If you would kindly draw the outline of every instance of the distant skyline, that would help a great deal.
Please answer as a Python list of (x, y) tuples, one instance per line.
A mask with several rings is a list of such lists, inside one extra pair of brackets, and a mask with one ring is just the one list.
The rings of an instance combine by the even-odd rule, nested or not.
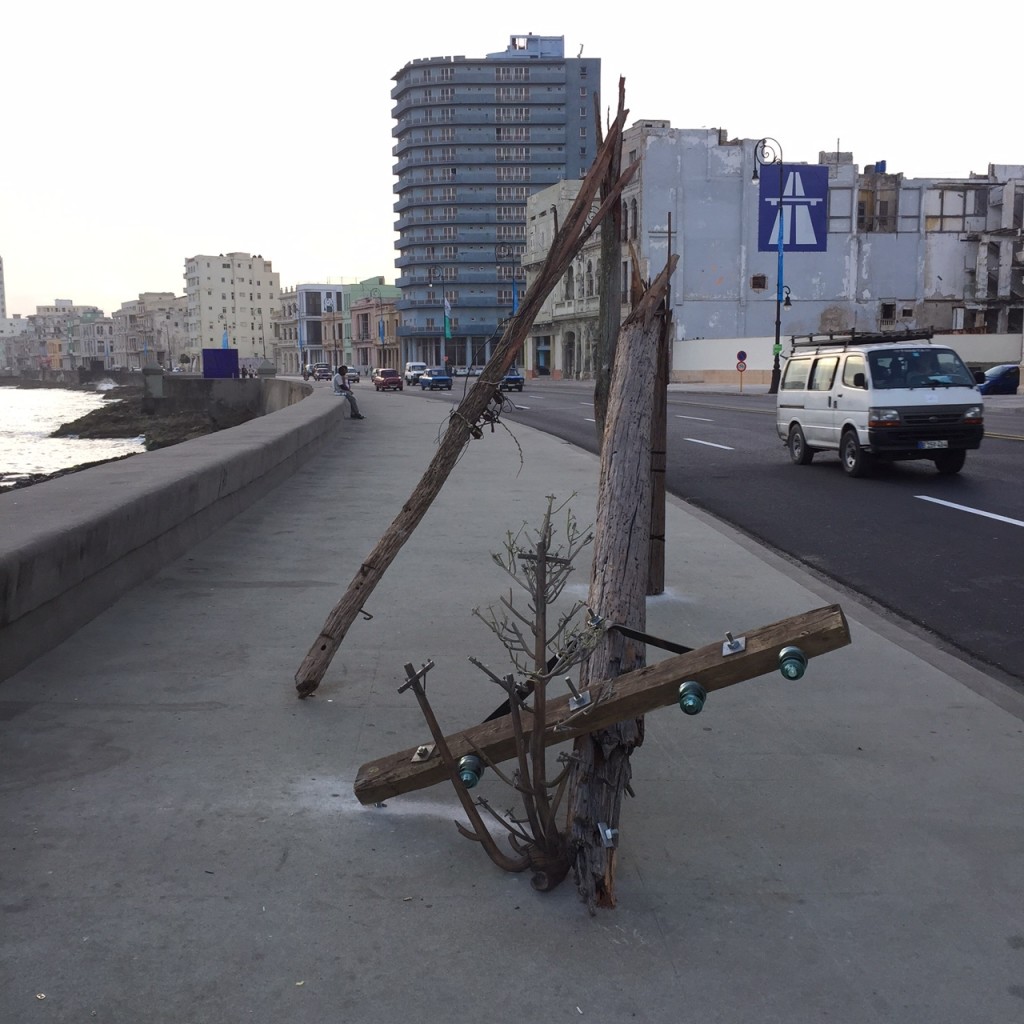
[[(563, 35), (566, 55), (602, 59), (602, 111), (615, 111), (619, 76), (624, 76), (629, 120), (668, 119), (675, 128), (722, 128), (733, 138), (775, 137), (787, 161), (817, 162), (820, 150), (849, 150), (860, 167), (885, 159), (889, 171), (912, 177), (968, 177), (995, 164), (1024, 164), (1024, 142), (1016, 128), (1015, 93), (981, 85), (978, 68), (956, 53), (962, 27), (953, 17), (905, 0), (894, 0), (876, 17), (827, 18), (812, 0), (733, 4), (661, 18), (660, 10), (606, 7), (566, 14), (529, 0), (501, 12), (462, 0), (429, 9), (403, 0), (375, 10), (299, 0), (281, 8), (192, 0), (157, 9), (106, 0), (87, 5), (58, 0), (47, 5), (19, 4), (5, 14), (5, 132), (0, 177), (0, 248), (5, 274), (8, 317), (63, 298), (112, 312), (144, 291), (184, 292), (184, 259), (198, 253), (246, 251), (271, 259), (284, 287), (306, 282), (352, 282), (376, 275), (395, 281), (391, 78), (408, 61), (444, 54), (478, 58), (504, 49), (513, 34)], [(989, 0), (980, 31), (1015, 40), (1024, 26), (1024, 6), (1017, 0)]]

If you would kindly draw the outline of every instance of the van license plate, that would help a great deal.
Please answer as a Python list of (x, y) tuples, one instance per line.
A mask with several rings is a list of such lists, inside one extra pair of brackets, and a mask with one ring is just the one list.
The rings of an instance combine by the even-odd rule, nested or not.
[(948, 448), (948, 440), (926, 440), (918, 442), (918, 447), (922, 449), (943, 449)]

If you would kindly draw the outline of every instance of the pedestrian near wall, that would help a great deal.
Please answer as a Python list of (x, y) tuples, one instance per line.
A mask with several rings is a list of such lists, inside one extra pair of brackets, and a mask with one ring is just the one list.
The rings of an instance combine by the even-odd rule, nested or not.
[(338, 367), (332, 381), (334, 393), (342, 396), (348, 399), (351, 412), (351, 418), (360, 420), (365, 418), (359, 411), (358, 405), (347, 378), (347, 366), (342, 365)]

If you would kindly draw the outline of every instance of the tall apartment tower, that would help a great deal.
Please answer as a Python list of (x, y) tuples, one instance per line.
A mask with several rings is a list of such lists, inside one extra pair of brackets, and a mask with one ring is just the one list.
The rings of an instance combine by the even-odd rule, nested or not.
[(454, 365), (483, 364), (500, 334), (499, 327), (522, 297), (526, 281), (521, 263), (526, 243), (526, 199), (532, 193), (560, 180), (584, 177), (596, 156), (595, 97), (600, 91), (600, 59), (564, 57), (564, 36), (512, 36), (507, 50), (480, 59), (452, 56), (418, 59), (407, 64), (394, 77), (393, 99), (397, 244), (399, 340), (402, 359), (438, 364), (446, 358)]
[(3, 259), (0, 255), (0, 320), (5, 320), (7, 316), (4, 278)]
[(237, 348), (242, 362), (256, 362), (273, 354), (273, 316), (279, 309), (280, 283), (279, 274), (273, 271), (271, 261), (244, 251), (215, 255), (198, 255), (186, 258), (184, 275), (187, 304), (188, 354), (198, 359), (200, 349), (227, 347)]

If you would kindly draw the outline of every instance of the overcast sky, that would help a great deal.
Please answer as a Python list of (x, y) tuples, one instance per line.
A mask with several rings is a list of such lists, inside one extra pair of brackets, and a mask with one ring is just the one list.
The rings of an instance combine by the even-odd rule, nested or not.
[(1024, 164), (1024, 138), (1020, 134), (1018, 68), (987, 61), (1000, 39), (1021, 40), (1024, 1), (990, 0), (970, 16), (907, 0), (893, 0), (880, 7), (834, 7), (804, 0), (690, 6), (468, 2), (360, 4), (295, 0), (279, 5), (202, 0), (142, 4), (120, 0), (14, 0), (3, 14), (4, 135), (0, 159), (0, 234), (9, 316), (64, 298), (112, 311), (144, 291), (184, 292), (183, 263), (192, 254), (248, 251), (272, 260), (283, 284), (353, 281), (379, 274), (394, 281), (391, 78), (408, 60), (445, 54), (478, 57), (504, 49), (513, 34), (562, 35), (567, 56), (601, 57), (604, 109), (615, 108), (618, 78), (624, 76), (629, 119), (662, 118), (678, 128), (722, 127), (734, 138), (776, 137), (787, 161), (816, 161), (820, 150), (851, 150), (858, 166), (886, 159), (889, 171), (924, 177), (986, 173), (989, 163)]

